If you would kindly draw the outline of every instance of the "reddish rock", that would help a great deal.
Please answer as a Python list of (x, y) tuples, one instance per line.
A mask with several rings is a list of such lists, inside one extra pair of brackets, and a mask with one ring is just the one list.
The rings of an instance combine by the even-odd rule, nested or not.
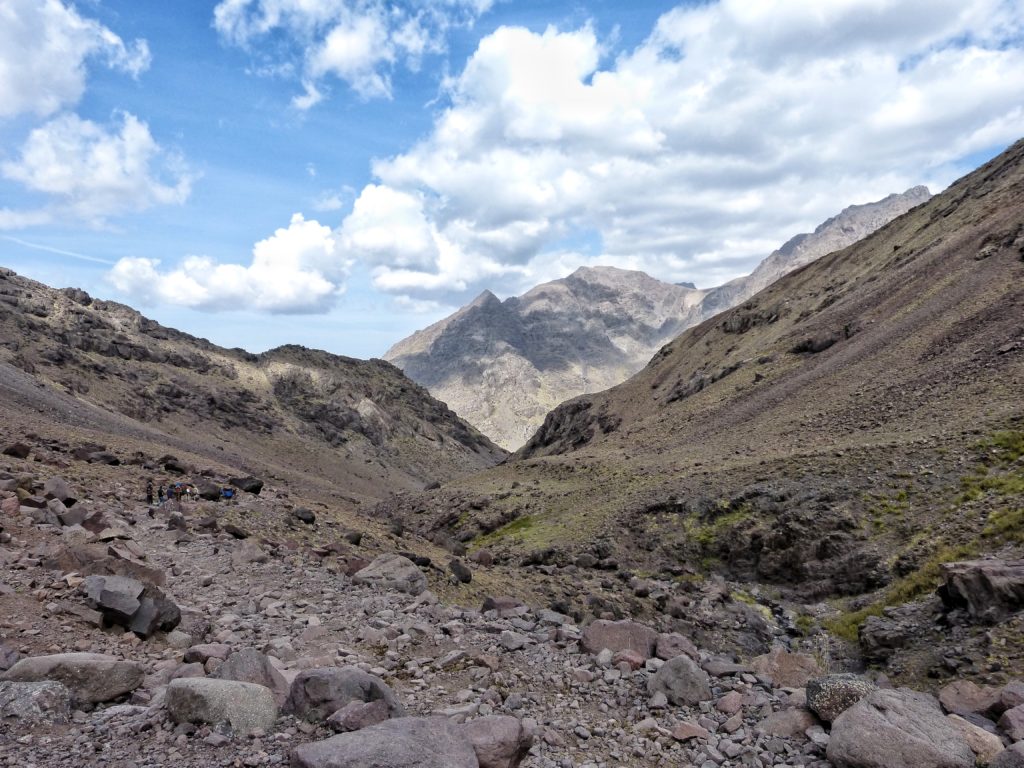
[(758, 729), (767, 735), (787, 738), (804, 737), (805, 730), (820, 723), (813, 713), (804, 708), (790, 708), (773, 713), (759, 723)]
[(666, 661), (680, 655), (687, 655), (694, 659), (699, 659), (699, 651), (692, 641), (688, 638), (678, 633), (664, 633), (658, 635), (655, 654), (657, 658), (662, 659)]
[(1000, 689), (986, 686), (982, 687), (969, 680), (956, 680), (943, 687), (939, 693), (939, 701), (947, 712), (955, 714), (970, 713), (980, 714), (989, 717), (1000, 714), (1005, 708), (1000, 705)]
[(353, 732), (383, 722), (389, 718), (387, 703), (382, 700), (375, 700), (367, 702), (352, 701), (334, 712), (326, 721), (327, 725), (337, 732)]
[(781, 648), (775, 646), (770, 653), (754, 658), (750, 664), (755, 673), (771, 678), (777, 687), (786, 687), (797, 688), (804, 687), (809, 680), (821, 674), (817, 661), (812, 656), (788, 652)]
[(582, 633), (581, 644), (584, 650), (596, 655), (606, 648), (614, 652), (629, 649), (641, 654), (645, 660), (654, 656), (658, 635), (654, 630), (644, 625), (628, 620), (619, 621), (597, 620), (588, 625)]
[(1009, 736), (1011, 740), (1015, 742), (1024, 740), (1024, 705), (1020, 705), (1004, 712), (998, 723), (1000, 729)]
[(676, 725), (672, 730), (672, 737), (679, 741), (686, 741), (690, 739), (707, 739), (709, 736), (709, 732), (701, 726), (687, 722), (683, 722)]
[(731, 691), (716, 702), (716, 708), (722, 713), (730, 715), (734, 715), (742, 709), (742, 701), (743, 697), (738, 691)]
[(614, 654), (612, 661), (613, 665), (618, 665), (623, 662), (628, 665), (630, 669), (634, 671), (644, 666), (646, 659), (643, 655), (631, 649), (625, 649)]
[(475, 719), (464, 724), (460, 728), (462, 735), (473, 746), (480, 768), (516, 768), (527, 754), (532, 743), (532, 735), (526, 732), (521, 722), (515, 717), (494, 715)]

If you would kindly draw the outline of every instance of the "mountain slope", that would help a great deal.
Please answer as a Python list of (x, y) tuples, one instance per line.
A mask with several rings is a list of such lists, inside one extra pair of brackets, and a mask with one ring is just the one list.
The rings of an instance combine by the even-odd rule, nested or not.
[[(1007, 548), (1019, 553), (1024, 531), (1014, 532), (1013, 513), (1024, 505), (1024, 426), (1024, 148), (1023, 142), (862, 241), (792, 272), (744, 303), (689, 330), (661, 350), (645, 369), (621, 386), (560, 405), (517, 456), (500, 468), (462, 479), (431, 495), (385, 503), (380, 511), (491, 550), (496, 556), (565, 565), (584, 557), (588, 567), (612, 559), (622, 568), (653, 573), (716, 573), (794, 589), (803, 600), (889, 588), (880, 600), (903, 599), (930, 584), (941, 559)], [(460, 517), (429, 512), (442, 509), (466, 510)]]
[(516, 449), (540, 426), (548, 410), (569, 398), (610, 388), (642, 368), (658, 348), (687, 328), (746, 299), (787, 272), (858, 240), (931, 196), (925, 187), (917, 187), (867, 205), (851, 206), (818, 227), (813, 233), (797, 235), (763, 261), (752, 274), (710, 290), (697, 290), (689, 285), (669, 285), (640, 272), (605, 267), (581, 268), (566, 278), (539, 285), (524, 295), (503, 302), (487, 291), (458, 312), (396, 344), (384, 356), (504, 447)]
[(579, 269), (568, 277), (538, 286), (522, 296), (502, 301), (487, 291), (455, 314), (395, 345), (384, 355), (497, 442), (508, 447), (520, 446), (543, 420), (547, 411), (574, 394), (601, 390), (617, 384), (641, 367), (661, 344), (698, 319), (700, 302), (705, 292), (661, 282), (640, 272), (603, 267)]
[(9, 427), (19, 423), (28, 432), (62, 423), (97, 443), (123, 445), (123, 453), (144, 450), (157, 457), (171, 449), (257, 472), (296, 473), (352, 505), (491, 465), (506, 454), (384, 360), (361, 361), (289, 345), (258, 355), (223, 348), (155, 323), (129, 308), (112, 302), (95, 301), (75, 288), (57, 291), (3, 269), (0, 273), (0, 392)]

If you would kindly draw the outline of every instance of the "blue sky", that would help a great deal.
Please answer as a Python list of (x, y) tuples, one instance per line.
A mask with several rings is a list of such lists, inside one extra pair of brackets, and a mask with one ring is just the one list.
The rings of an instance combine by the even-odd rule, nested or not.
[(161, 4), (122, 0), (7, 0), (0, 8), (0, 264), (55, 286), (75, 285), (217, 343), (257, 350), (294, 342), (360, 357), (381, 355), (389, 345), (467, 302), (485, 288), (509, 296), (583, 265), (613, 264), (707, 287), (747, 272), (780, 243), (841, 210), (923, 182), (936, 191), (1024, 135), (1024, 2), (999, 0), (773, 0), (706, 3), (524, 2), (488, 0), (231, 0)]

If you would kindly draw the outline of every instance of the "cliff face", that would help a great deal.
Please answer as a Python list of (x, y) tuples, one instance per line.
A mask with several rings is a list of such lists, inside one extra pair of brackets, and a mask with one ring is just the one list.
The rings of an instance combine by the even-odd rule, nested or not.
[(523, 296), (501, 301), (488, 291), (452, 315), (396, 344), (384, 356), (507, 450), (518, 448), (538, 429), (548, 411), (567, 399), (613, 387), (641, 369), (658, 349), (682, 331), (723, 310), (741, 303), (782, 275), (857, 240), (930, 197), (927, 188), (917, 187), (871, 204), (849, 207), (808, 234), (798, 235), (765, 259), (751, 275), (710, 290), (698, 290), (687, 284), (668, 284), (639, 272), (608, 267), (582, 268), (566, 278), (537, 286)]

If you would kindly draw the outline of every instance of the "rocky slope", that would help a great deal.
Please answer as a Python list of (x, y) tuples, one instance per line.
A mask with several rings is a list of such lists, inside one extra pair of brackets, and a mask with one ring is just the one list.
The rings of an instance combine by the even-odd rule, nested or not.
[[(795, 623), (811, 634), (822, 625), (862, 646), (834, 652), (881, 658), (896, 679), (919, 680), (1024, 664), (1019, 613), (987, 631), (951, 628), (931, 597), (943, 561), (994, 553), (1019, 558), (1024, 540), (1024, 247), (1024, 142), (1020, 144), (860, 242), (792, 272), (742, 304), (689, 330), (661, 350), (641, 373), (607, 392), (577, 398), (557, 408), (512, 462), (454, 483), (432, 494), (393, 500), (379, 509), (435, 537), (450, 536), (499, 558), (549, 569), (553, 580), (570, 567), (606, 581), (614, 570), (698, 579), (722, 575), (801, 603)], [(665, 610), (645, 597), (630, 603), (630, 613)], [(822, 599), (849, 598), (827, 606)]]
[(713, 289), (698, 290), (687, 284), (669, 285), (640, 272), (607, 267), (581, 268), (568, 277), (538, 286), (524, 295), (501, 301), (488, 291), (458, 312), (396, 344), (384, 356), (506, 449), (517, 449), (534, 433), (549, 410), (569, 398), (610, 388), (640, 370), (658, 349), (686, 329), (745, 300), (791, 270), (857, 241), (931, 196), (924, 186), (865, 205), (850, 206), (811, 233), (798, 235), (767, 257), (752, 274)]
[(172, 451), (195, 465), (210, 461), (234, 467), (235, 472), (303, 477), (338, 503), (350, 506), (490, 465), (504, 458), (504, 452), (389, 364), (381, 360), (361, 361), (296, 347), (282, 347), (260, 355), (226, 349), (157, 324), (124, 305), (92, 299), (77, 289), (54, 290), (5, 270), (0, 271), (0, 398), (9, 427), (33, 433), (58, 423), (75, 427), (80, 440), (108, 447), (124, 461), (137, 452), (155, 458)]

